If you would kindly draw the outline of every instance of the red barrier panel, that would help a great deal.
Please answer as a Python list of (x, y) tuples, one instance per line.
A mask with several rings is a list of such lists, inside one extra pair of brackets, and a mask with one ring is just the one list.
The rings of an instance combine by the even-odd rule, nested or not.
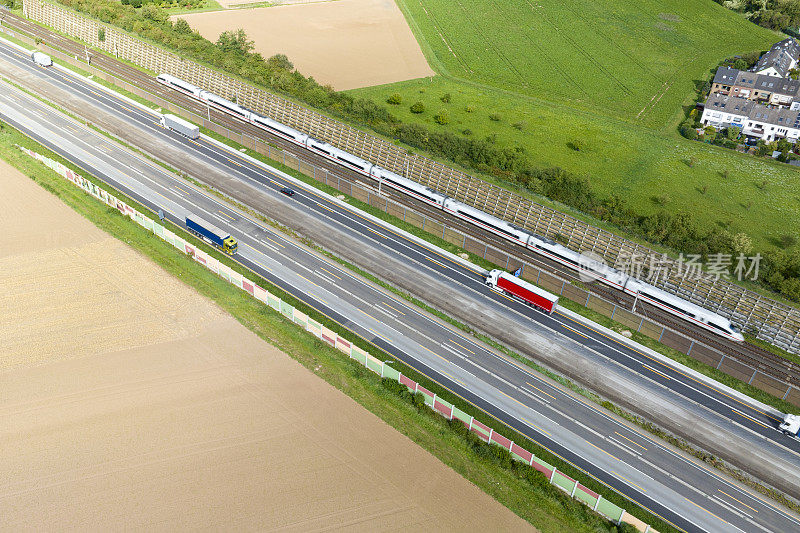
[(248, 292), (252, 295), (254, 295), (254, 288), (253, 284), (249, 283), (247, 280), (243, 279), (242, 282), (242, 288)]
[(449, 407), (441, 403), (438, 400), (434, 402), (434, 409), (444, 416), (448, 419), (452, 417), (452, 409)]
[(401, 374), (399, 382), (409, 388), (412, 392), (415, 390), (416, 386), (416, 382), (415, 382), (409, 378)]
[(552, 472), (553, 471), (540, 464), (535, 460), (534, 460), (533, 464), (530, 466), (532, 466), (537, 470), (541, 472), (549, 479), (550, 479)]
[(507, 450), (510, 449), (511, 444), (511, 440), (501, 435), (494, 431), (491, 436), (491, 443), (495, 443), (499, 445)]
[(427, 389), (420, 385), (418, 385), (418, 392), (420, 392), (431, 398), (433, 398), (433, 393), (427, 390)]
[(510, 451), (518, 456), (523, 459), (526, 463), (530, 464), (533, 454), (521, 447), (514, 443), (513, 443)]

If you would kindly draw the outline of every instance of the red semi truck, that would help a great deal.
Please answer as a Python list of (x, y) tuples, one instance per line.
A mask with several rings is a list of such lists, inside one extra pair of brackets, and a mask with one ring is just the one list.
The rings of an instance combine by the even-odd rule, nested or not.
[(559, 298), (555, 295), (533, 285), (513, 275), (501, 270), (497, 269), (490, 271), (486, 279), (486, 284), (496, 291), (505, 293), (521, 300), (530, 305), (538, 308), (552, 314)]

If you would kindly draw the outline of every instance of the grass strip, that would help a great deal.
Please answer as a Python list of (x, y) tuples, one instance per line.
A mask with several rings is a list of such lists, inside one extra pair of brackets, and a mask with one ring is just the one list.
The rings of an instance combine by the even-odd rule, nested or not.
[[(172, 246), (123, 217), (117, 210), (100, 203), (17, 150), (14, 145), (26, 146), (63, 163), (98, 185), (105, 185), (5, 124), (0, 134), (0, 155), (102, 230), (124, 241), (205, 296), (212, 299), (245, 326), (292, 357), (420, 445), (520, 516), (543, 531), (615, 531), (615, 525), (572, 500), (565, 500), (555, 487), (537, 487), (511, 470), (469, 451), (469, 447), (457, 433), (443, 430), (442, 422), (419, 415), (415, 408), (382, 387), (378, 377), (315, 338), (303, 333), (292, 323), (182, 254), (177, 254)], [(676, 531), (672, 526), (592, 479), (587, 479), (585, 474), (457, 397), (447, 390), (396, 360), (393, 366), (449, 402), (455, 402), (467, 412), (557, 467), (566, 474), (583, 480), (583, 484), (661, 531)], [(372, 353), (376, 357), (391, 358), (282, 291), (269, 287), (272, 292)], [(194, 240), (195, 244), (241, 273), (252, 276), (246, 269)], [(123, 195), (117, 196), (143, 212), (147, 210)]]

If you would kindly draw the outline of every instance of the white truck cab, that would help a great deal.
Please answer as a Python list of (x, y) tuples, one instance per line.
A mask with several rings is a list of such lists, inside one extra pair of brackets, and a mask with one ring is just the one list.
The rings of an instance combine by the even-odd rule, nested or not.
[(800, 430), (800, 416), (791, 414), (787, 414), (784, 418), (784, 421), (780, 424), (779, 428), (784, 434), (789, 435), (796, 436)]

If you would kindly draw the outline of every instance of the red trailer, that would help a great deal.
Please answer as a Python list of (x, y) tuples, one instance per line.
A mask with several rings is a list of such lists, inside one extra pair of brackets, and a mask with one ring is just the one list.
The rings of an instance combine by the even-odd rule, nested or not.
[(538, 308), (550, 313), (552, 313), (558, 301), (558, 296), (548, 292), (504, 271), (497, 269), (490, 272), (486, 279), (486, 284), (499, 292), (503, 292), (519, 299), (530, 305)]

